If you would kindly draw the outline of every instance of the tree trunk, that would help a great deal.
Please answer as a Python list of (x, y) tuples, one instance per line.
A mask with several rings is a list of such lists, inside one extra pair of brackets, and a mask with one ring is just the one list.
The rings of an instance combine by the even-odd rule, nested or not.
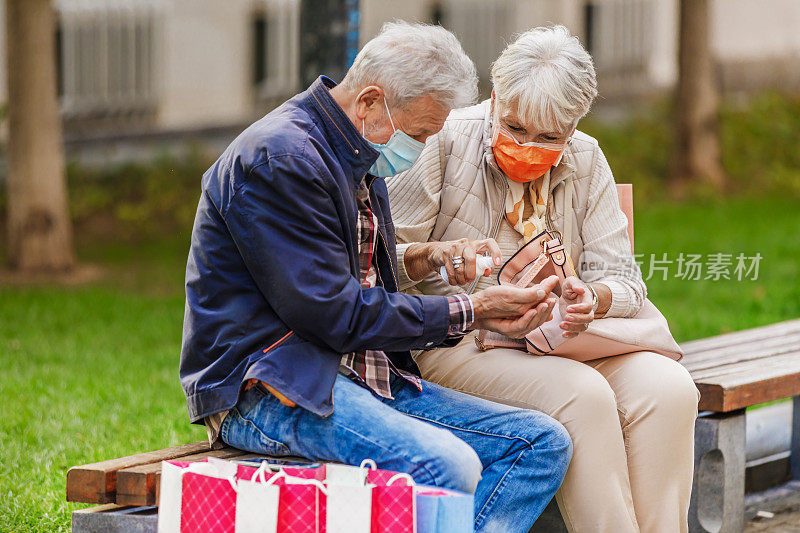
[(726, 179), (721, 160), (718, 117), (718, 102), (719, 98), (710, 43), (710, 0), (680, 0), (679, 61), (679, 75), (677, 91), (676, 128), (676, 150), (674, 156), (672, 191), (680, 195), (691, 182), (702, 182), (720, 191), (725, 188)]
[(61, 122), (58, 109), (55, 62), (55, 15), (50, 0), (6, 0), (9, 141), (7, 154), (8, 172), (8, 261), (12, 268), (28, 272), (65, 271), (74, 265), (72, 230), (68, 209)]

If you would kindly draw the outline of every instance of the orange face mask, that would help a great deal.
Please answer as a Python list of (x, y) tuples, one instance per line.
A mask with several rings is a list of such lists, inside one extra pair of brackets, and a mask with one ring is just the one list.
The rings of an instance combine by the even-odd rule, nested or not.
[(492, 148), (495, 159), (501, 170), (511, 179), (517, 182), (524, 183), (530, 182), (541, 177), (552, 167), (559, 163), (566, 144), (542, 143), (531, 142), (525, 143), (519, 143), (510, 133), (495, 122), (493, 127)]

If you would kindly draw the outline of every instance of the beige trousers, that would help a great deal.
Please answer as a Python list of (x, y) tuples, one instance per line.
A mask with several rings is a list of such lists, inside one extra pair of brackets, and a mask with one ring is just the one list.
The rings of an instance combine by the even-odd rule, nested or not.
[(419, 354), (416, 359), (425, 379), (459, 391), (501, 403), (537, 410), (552, 416), (564, 425), (573, 439), (574, 454), (563, 484), (555, 496), (569, 532), (589, 533), (664, 532), (686, 532), (693, 470), (694, 424), (700, 395), (687, 371), (679, 363), (658, 354), (644, 351), (582, 363), (555, 356), (534, 356), (519, 350), (498, 348), (481, 353), (476, 347), (471, 333), (455, 347), (437, 349)]

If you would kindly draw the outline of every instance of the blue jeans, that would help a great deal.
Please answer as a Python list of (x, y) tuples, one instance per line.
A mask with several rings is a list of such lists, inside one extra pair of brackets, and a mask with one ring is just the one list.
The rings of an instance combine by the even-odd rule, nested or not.
[(244, 392), (221, 426), (221, 439), (229, 445), (243, 450), (271, 455), (299, 455), (317, 461), (331, 461), (357, 465), (364, 459), (373, 459), (379, 468), (409, 473), (417, 483), (453, 489), (475, 494), (475, 530), (485, 532), (527, 532), (561, 484), (572, 454), (572, 443), (562, 424), (541, 413), (494, 403), (425, 382), (421, 392), (401, 378), (392, 376), (393, 399), (383, 399), (340, 374), (336, 380), (333, 391), (335, 411), (325, 419), (302, 408), (284, 406), (261, 386), (253, 387)]

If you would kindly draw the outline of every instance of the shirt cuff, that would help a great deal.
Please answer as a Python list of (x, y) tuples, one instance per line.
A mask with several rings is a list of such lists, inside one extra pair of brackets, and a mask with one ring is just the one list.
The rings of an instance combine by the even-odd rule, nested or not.
[(474, 322), (474, 309), (471, 300), (467, 294), (448, 295), (449, 320), (448, 337), (464, 335)]
[(596, 281), (605, 285), (610, 289), (611, 295), (611, 305), (603, 318), (628, 317), (631, 313), (632, 300), (629, 287), (618, 281), (606, 279)]
[(405, 253), (408, 248), (415, 243), (398, 243), (396, 246), (396, 252), (398, 276), (398, 290), (402, 291), (415, 285), (419, 281), (414, 281), (409, 277), (405, 267)]

